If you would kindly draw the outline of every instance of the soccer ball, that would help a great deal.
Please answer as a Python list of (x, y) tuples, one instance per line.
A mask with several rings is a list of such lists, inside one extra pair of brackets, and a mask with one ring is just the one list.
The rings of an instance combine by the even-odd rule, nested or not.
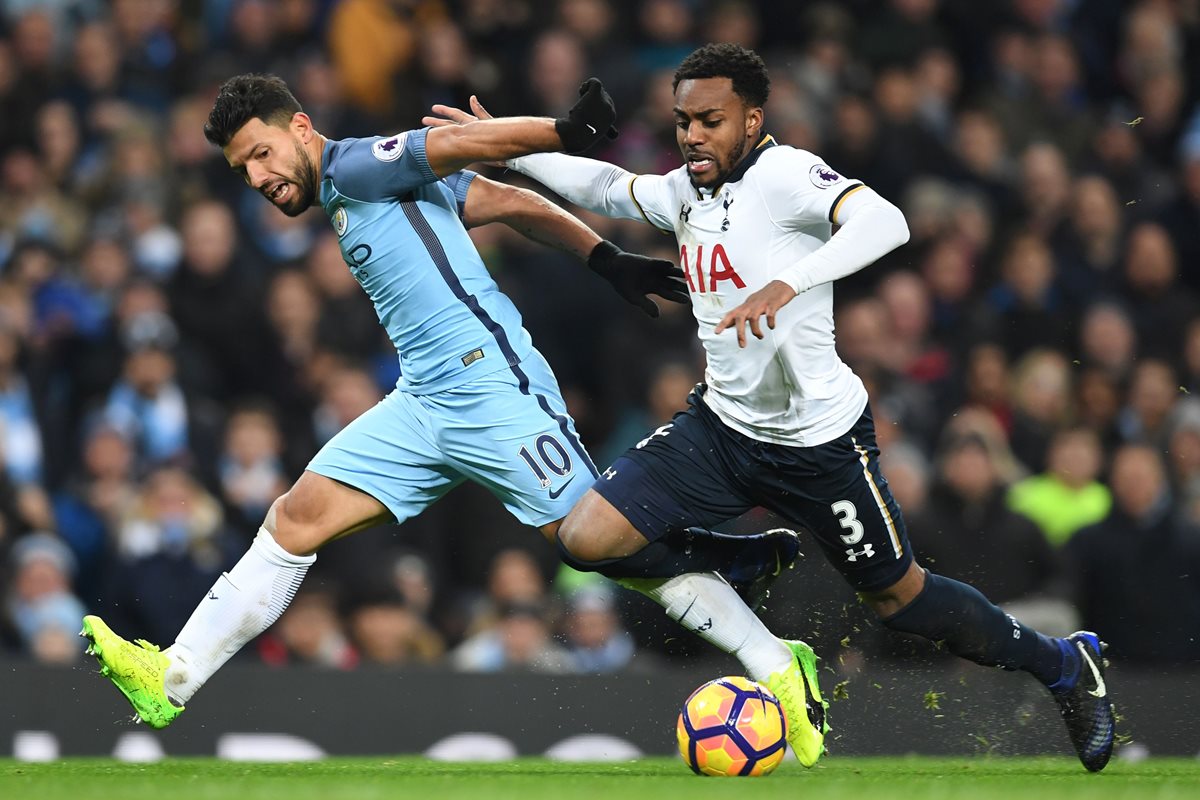
[(685, 701), (677, 722), (677, 739), (681, 756), (695, 773), (716, 776), (756, 776), (769, 774), (781, 763), (785, 755), (786, 719), (777, 698), (764, 686), (740, 676), (727, 676), (709, 682), (696, 689)]

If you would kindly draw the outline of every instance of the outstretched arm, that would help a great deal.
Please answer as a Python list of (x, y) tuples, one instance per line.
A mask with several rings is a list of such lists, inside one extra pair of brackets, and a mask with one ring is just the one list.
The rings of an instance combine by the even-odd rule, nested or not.
[(581, 221), (532, 191), (494, 182), (477, 175), (470, 183), (463, 208), (464, 223), (470, 228), (493, 222), (501, 222), (529, 239), (574, 255), (612, 283), (621, 296), (654, 318), (658, 316), (658, 306), (646, 295), (655, 294), (674, 302), (687, 303), (688, 296), (681, 269), (670, 262), (623, 252), (615, 245), (604, 240)]
[[(632, 182), (640, 177), (607, 162), (555, 153), (545, 152), (526, 156), (489, 159), (506, 162), (507, 166), (541, 183), (573, 204), (604, 216), (627, 219), (644, 220), (645, 216), (633, 194)], [(431, 127), (430, 136), (439, 131), (470, 129), (481, 121), (496, 122), (519, 118), (493, 118), (483, 107), (476, 96), (471, 96), (470, 102), (473, 113), (441, 104), (433, 106), (431, 115), (423, 118), (422, 123)], [(658, 176), (642, 176), (645, 181)]]
[(613, 125), (616, 115), (613, 102), (598, 79), (590, 78), (580, 88), (580, 98), (566, 116), (561, 118), (515, 117), (496, 119), (478, 119), (459, 125), (436, 127), (428, 132), (425, 142), (425, 154), (432, 170), (440, 179), (476, 162), (505, 160), (533, 153), (559, 151), (582, 152), (604, 137), (615, 138), (617, 133)]

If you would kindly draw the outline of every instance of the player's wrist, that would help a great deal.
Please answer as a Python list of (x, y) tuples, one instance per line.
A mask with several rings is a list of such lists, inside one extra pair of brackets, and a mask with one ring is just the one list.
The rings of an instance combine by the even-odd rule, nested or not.
[(607, 275), (614, 259), (623, 251), (609, 240), (602, 240), (591, 249), (587, 259), (587, 264), (590, 269), (602, 275)]
[(555, 119), (554, 123), (556, 132), (562, 144), (562, 151), (569, 154), (576, 154), (584, 152), (602, 138), (603, 134), (596, 125), (567, 117)]
[(811, 287), (806, 278), (806, 272), (802, 267), (802, 263), (785, 269), (776, 275), (773, 280), (782, 283), (791, 288), (797, 295)]

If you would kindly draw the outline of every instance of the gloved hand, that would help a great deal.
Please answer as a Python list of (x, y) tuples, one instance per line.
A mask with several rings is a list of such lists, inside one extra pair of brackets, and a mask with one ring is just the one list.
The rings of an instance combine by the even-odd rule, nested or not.
[(589, 78), (581, 86), (579, 92), (580, 98), (564, 118), (555, 119), (555, 128), (563, 144), (563, 151), (569, 153), (580, 153), (588, 149), (604, 137), (616, 139), (619, 133), (613, 125), (616, 118), (615, 105), (598, 78)]
[(669, 301), (686, 304), (690, 301), (682, 270), (674, 264), (666, 260), (625, 252), (609, 241), (601, 241), (590, 254), (587, 263), (590, 268), (610, 282), (624, 299), (637, 306), (650, 316), (659, 317), (659, 310), (656, 304), (648, 295), (653, 293)]

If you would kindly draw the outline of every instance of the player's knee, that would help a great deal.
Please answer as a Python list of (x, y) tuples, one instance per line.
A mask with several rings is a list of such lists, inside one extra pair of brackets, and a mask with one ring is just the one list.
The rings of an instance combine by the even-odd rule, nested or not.
[(289, 492), (279, 497), (273, 504), (268, 512), (264, 526), (282, 549), (294, 555), (308, 555), (317, 551), (324, 542), (325, 537), (322, 532), (319, 518), (307, 508), (305, 504), (296, 501)]
[(924, 590), (926, 573), (924, 569), (913, 561), (904, 575), (894, 583), (881, 590), (860, 593), (864, 603), (874, 611), (879, 618), (885, 622), (910, 605)]
[(598, 530), (589, 530), (587, 524), (569, 515), (559, 528), (557, 538), (560, 555), (567, 564), (578, 569), (584, 568), (593, 562), (600, 562), (612, 557), (611, 549)]

